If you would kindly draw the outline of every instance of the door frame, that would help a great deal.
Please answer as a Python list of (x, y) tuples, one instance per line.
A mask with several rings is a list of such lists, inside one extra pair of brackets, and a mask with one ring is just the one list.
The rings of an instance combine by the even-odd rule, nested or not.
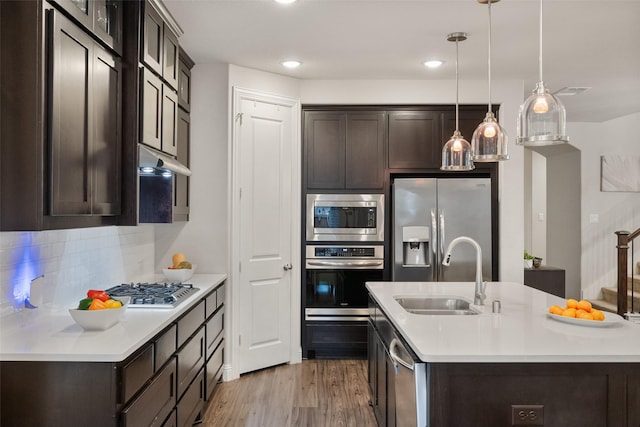
[(301, 112), (300, 100), (288, 97), (232, 86), (232, 97), (231, 115), (229, 121), (230, 134), (228, 152), (229, 177), (228, 192), (228, 226), (229, 274), (227, 291), (230, 299), (230, 309), (226, 313), (226, 317), (231, 320), (224, 326), (227, 333), (225, 337), (223, 380), (227, 381), (239, 378), (239, 338), (240, 334), (239, 319), (240, 305), (238, 288), (240, 256), (240, 246), (237, 242), (240, 234), (238, 214), (240, 204), (239, 155), (237, 124), (236, 119), (239, 115), (241, 102), (245, 100), (273, 103), (291, 108), (292, 160), (291, 183), (292, 207), (291, 216), (292, 220), (291, 241), (291, 262), (294, 267), (291, 271), (291, 286), (290, 301), (291, 305), (290, 328), (291, 333), (289, 363), (300, 363), (302, 359), (301, 334), (301, 276), (300, 272), (301, 266), (300, 242), (301, 236), (301, 132), (300, 128)]

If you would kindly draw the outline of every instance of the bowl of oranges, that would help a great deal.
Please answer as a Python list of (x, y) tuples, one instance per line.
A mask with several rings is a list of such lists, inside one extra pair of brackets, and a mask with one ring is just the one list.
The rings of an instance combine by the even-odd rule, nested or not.
[(567, 323), (575, 324), (584, 326), (599, 327), (605, 327), (618, 322), (621, 317), (611, 313), (606, 313), (593, 307), (589, 301), (585, 300), (568, 299), (564, 306), (558, 305), (553, 305), (549, 307), (547, 315), (553, 319)]

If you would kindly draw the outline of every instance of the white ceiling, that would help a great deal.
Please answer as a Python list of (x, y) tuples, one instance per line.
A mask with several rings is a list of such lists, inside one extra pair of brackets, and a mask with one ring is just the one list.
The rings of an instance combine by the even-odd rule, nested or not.
[[(460, 80), (487, 80), (488, 9), (474, 0), (301, 0), (284, 6), (271, 0), (165, 0), (166, 5), (185, 31), (179, 42), (197, 63), (223, 62), (304, 79), (420, 79), (449, 80), (455, 78), (455, 44), (446, 40), (447, 34), (459, 31), (469, 33), (469, 38), (460, 44)], [(588, 92), (575, 96), (561, 98), (567, 110), (567, 120), (574, 122), (600, 122), (640, 111), (640, 0), (544, 0), (543, 79), (551, 93), (565, 87), (592, 87)], [(492, 5), (492, 80), (522, 80), (527, 97), (538, 79), (539, 27), (539, 0), (503, 0)], [(285, 70), (279, 62), (290, 57), (303, 61), (303, 66), (294, 70)], [(437, 70), (427, 70), (421, 63), (430, 58), (442, 58), (446, 63)]]

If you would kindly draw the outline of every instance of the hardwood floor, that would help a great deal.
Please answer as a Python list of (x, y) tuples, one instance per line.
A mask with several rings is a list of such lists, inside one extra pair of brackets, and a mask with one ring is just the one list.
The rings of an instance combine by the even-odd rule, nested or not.
[(225, 426), (234, 427), (246, 426), (285, 427), (289, 426), (330, 427), (342, 426), (365, 427), (376, 427), (373, 411), (368, 402), (370, 397), (367, 381), (367, 360), (305, 360), (299, 364), (279, 366), (243, 375), (237, 380), (219, 384), (205, 413), (202, 425), (209, 427)]

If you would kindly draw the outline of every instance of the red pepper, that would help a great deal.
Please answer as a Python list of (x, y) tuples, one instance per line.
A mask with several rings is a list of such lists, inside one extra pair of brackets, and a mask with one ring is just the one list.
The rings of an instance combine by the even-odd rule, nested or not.
[(105, 291), (101, 290), (89, 290), (87, 293), (87, 297), (90, 298), (98, 299), (104, 302), (110, 299), (110, 297)]

